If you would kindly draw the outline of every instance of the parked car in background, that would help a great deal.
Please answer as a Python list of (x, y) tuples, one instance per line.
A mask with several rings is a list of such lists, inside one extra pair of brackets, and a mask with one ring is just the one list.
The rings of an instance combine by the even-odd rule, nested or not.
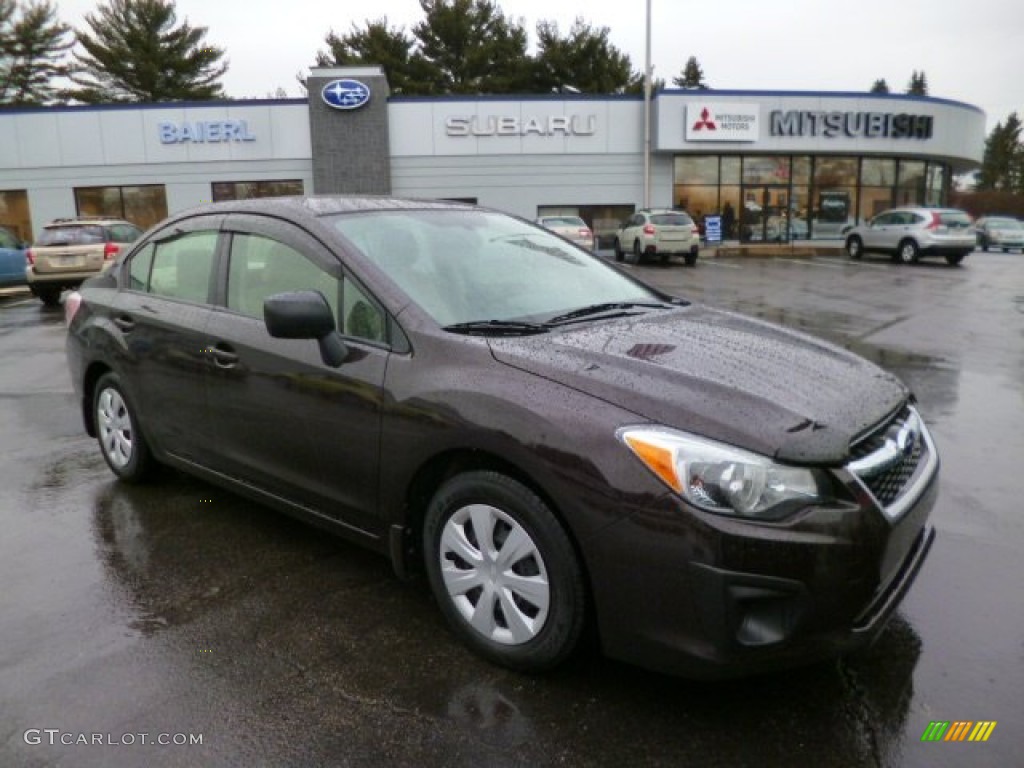
[(1024, 223), (1012, 217), (987, 216), (977, 219), (974, 224), (977, 235), (977, 244), (983, 251), (987, 251), (991, 248), (998, 249), (1008, 252), (1012, 249), (1018, 249), (1024, 252)]
[(213, 204), (173, 216), (66, 300), (68, 367), (86, 428), (111, 471), (125, 482), (141, 481), (161, 462), (324, 527), (389, 557), (398, 574), (424, 570), (436, 600), (456, 635), (481, 656), (517, 670), (548, 670), (570, 655), (587, 627), (608, 655), (657, 669), (693, 676), (734, 676), (813, 661), (868, 644), (880, 633), (916, 577), (935, 536), (928, 519), (939, 486), (937, 450), (907, 388), (893, 376), (853, 353), (787, 329), (667, 295), (530, 222), (460, 203), (379, 198), (266, 198)]
[(25, 270), (26, 262), (25, 250), (28, 244), (22, 242), (12, 231), (0, 226), (0, 287), (11, 287), (25, 284), (26, 280)]
[(109, 268), (124, 247), (137, 239), (143, 231), (126, 220), (104, 217), (77, 217), (58, 219), (45, 226), (26, 253), (27, 265), (23, 267), (28, 285), (33, 294), (47, 305), (58, 305), (62, 290), (77, 287), (86, 279), (100, 273)]
[(616, 260), (621, 261), (625, 258), (630, 264), (639, 264), (646, 256), (657, 256), (666, 264), (673, 255), (683, 255), (687, 266), (696, 266), (700, 244), (699, 227), (685, 211), (671, 210), (640, 210), (626, 220), (616, 234), (613, 246)]
[(569, 240), (591, 252), (596, 251), (597, 245), (594, 233), (580, 216), (547, 216), (539, 217), (536, 222), (545, 228)]
[(860, 259), (865, 252), (889, 253), (893, 259), (905, 264), (915, 263), (922, 257), (941, 256), (952, 266), (960, 264), (964, 257), (973, 251), (976, 245), (976, 237), (970, 216), (962, 210), (948, 208), (902, 207), (884, 211), (867, 222), (854, 227), (846, 234), (845, 247), (850, 259)]

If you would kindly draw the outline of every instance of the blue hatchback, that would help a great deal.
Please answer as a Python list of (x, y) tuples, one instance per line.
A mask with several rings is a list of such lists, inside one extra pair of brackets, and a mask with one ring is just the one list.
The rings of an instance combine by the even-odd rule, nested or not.
[(25, 249), (27, 245), (18, 239), (12, 232), (0, 226), (0, 287), (7, 287), (26, 284), (25, 268), (26, 264)]

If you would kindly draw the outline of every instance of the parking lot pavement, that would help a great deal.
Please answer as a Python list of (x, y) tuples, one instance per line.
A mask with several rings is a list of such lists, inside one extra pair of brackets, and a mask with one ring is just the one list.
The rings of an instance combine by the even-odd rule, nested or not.
[[(788, 325), (847, 346), (901, 376), (914, 390), (942, 455), (941, 489), (933, 517), (939, 534), (931, 556), (888, 632), (865, 654), (781, 675), (714, 684), (675, 680), (604, 660), (590, 648), (553, 676), (527, 677), (492, 667), (469, 654), (448, 632), (423, 583), (396, 581), (386, 562), (301, 524), (194, 480), (170, 473), (153, 486), (132, 487), (115, 482), (81, 428), (64, 361), (62, 314), (20, 297), (0, 297), (0, 600), (0, 766), (391, 765), (983, 766), (1019, 764), (1020, 724), (1024, 718), (1024, 595), (1020, 588), (1024, 530), (1017, 476), (1024, 454), (1024, 255), (975, 253), (958, 269), (938, 263), (906, 268), (875, 258), (853, 265), (840, 257), (704, 261), (694, 270), (677, 265), (628, 268), (666, 291)], [(986, 743), (922, 743), (929, 722), (997, 721)]]

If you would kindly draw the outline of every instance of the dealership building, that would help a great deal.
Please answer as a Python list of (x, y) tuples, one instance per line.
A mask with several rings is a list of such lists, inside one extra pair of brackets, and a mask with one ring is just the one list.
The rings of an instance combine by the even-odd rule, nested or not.
[(947, 199), (953, 176), (979, 167), (985, 142), (985, 114), (975, 106), (939, 98), (863, 93), (713, 90), (664, 90), (653, 95), (648, 130), (641, 97), (572, 95), (407, 97), (391, 94), (381, 70), (370, 66), (311, 70), (308, 99), (34, 108), (0, 110), (0, 223), (28, 240), (50, 219), (77, 215), (115, 215), (147, 226), (176, 211), (209, 201), (286, 194), (385, 194), (470, 201), (533, 219), (539, 215), (578, 214), (594, 227), (606, 247), (620, 221), (644, 205), (646, 179), (651, 207), (682, 207), (695, 216), (721, 214), (729, 237), (754, 240), (839, 237), (844, 227), (896, 204), (943, 204)]

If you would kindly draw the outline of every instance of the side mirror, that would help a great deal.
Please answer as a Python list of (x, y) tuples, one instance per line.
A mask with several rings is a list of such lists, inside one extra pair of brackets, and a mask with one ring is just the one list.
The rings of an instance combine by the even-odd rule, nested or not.
[(271, 337), (287, 339), (314, 339), (318, 342), (323, 363), (331, 367), (339, 367), (347, 357), (348, 350), (336, 331), (335, 319), (324, 295), (316, 291), (299, 291), (271, 295), (264, 300), (264, 317), (266, 326)]

